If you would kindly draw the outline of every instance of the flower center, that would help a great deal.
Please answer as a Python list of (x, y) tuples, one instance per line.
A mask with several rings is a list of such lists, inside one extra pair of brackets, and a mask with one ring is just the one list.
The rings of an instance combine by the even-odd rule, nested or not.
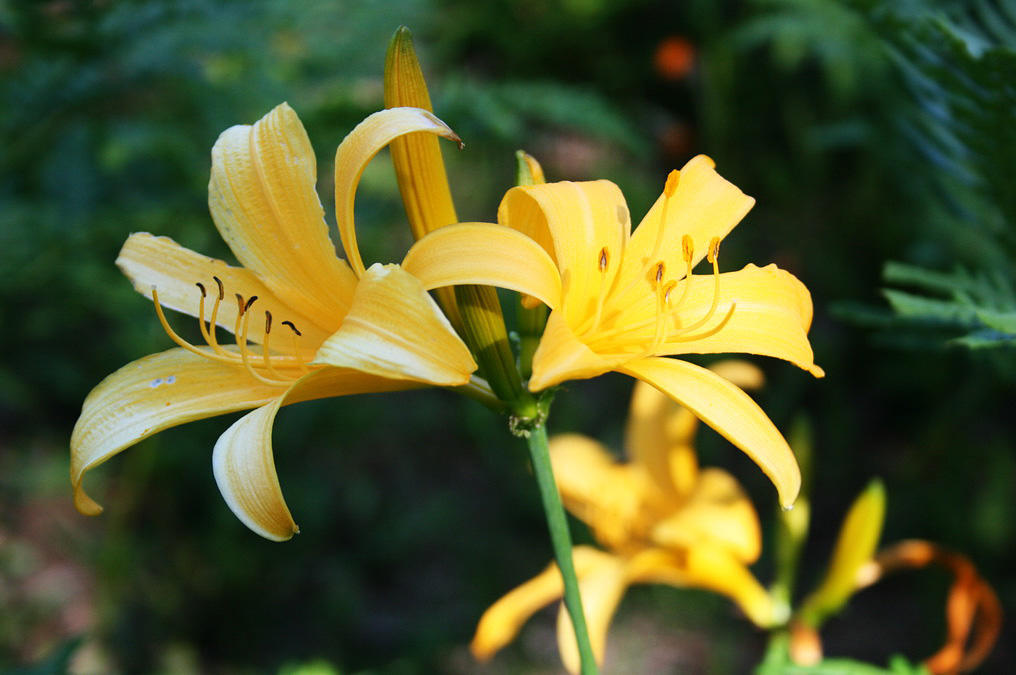
[(247, 342), (252, 306), (257, 300), (257, 295), (246, 299), (239, 293), (235, 294), (237, 305), (237, 316), (234, 328), (237, 345), (224, 347), (218, 343), (216, 333), (218, 313), (225, 296), (224, 284), (219, 278), (213, 276), (218, 291), (207, 324), (205, 318), (207, 291), (205, 285), (200, 282), (195, 283), (200, 292), (199, 307), (199, 326), (202, 337), (208, 345), (204, 348), (193, 345), (176, 333), (170, 325), (159, 301), (157, 288), (152, 285), (152, 298), (159, 321), (167, 335), (179, 346), (201, 357), (242, 368), (260, 382), (274, 386), (288, 386), (311, 369), (301, 355), (299, 340), (301, 333), (292, 321), (282, 321), (281, 325), (287, 326), (291, 339), (290, 353), (272, 353), (270, 345), (273, 325), (273, 317), (270, 311), (265, 311), (264, 339), (259, 353), (252, 351)]
[[(720, 321), (706, 330), (700, 330), (716, 316), (719, 305), (721, 276), (718, 269), (719, 237), (714, 237), (709, 243), (707, 261), (712, 265), (713, 289), (710, 306), (700, 318), (680, 327), (674, 327), (679, 314), (686, 309), (684, 305), (691, 286), (697, 278), (691, 274), (694, 258), (694, 241), (686, 234), (682, 239), (682, 256), (684, 264), (680, 277), (668, 279), (666, 261), (658, 258), (651, 264), (645, 265), (643, 272), (621, 294), (626, 294), (639, 280), (648, 281), (654, 301), (655, 309), (653, 317), (634, 321), (625, 319), (632, 313), (629, 307), (617, 307), (604, 311), (605, 302), (609, 308), (606, 296), (614, 294), (605, 289), (606, 265), (602, 262), (609, 259), (607, 248), (601, 250), (598, 261), (601, 274), (601, 288), (593, 323), (581, 336), (589, 348), (603, 356), (623, 356), (629, 358), (641, 358), (657, 353), (666, 343), (689, 342), (713, 335), (724, 327), (729, 320), (736, 306), (736, 302), (732, 302)], [(680, 284), (681, 294), (676, 297), (674, 292)], [(609, 322), (607, 327), (600, 328), (605, 318)]]

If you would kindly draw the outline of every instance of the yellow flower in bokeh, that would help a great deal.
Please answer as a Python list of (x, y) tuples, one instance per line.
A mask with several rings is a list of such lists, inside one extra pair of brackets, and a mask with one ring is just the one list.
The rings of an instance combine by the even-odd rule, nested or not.
[[(234, 126), (223, 133), (213, 147), (209, 202), (214, 223), (242, 267), (197, 254), (164, 237), (134, 233), (125, 244), (116, 263), (139, 292), (153, 299), (162, 326), (179, 347), (134, 361), (106, 378), (88, 395), (71, 439), (71, 478), (78, 510), (95, 515), (102, 509), (82, 488), (84, 474), (123, 450), (164, 429), (198, 419), (250, 409), (221, 436), (214, 449), (212, 470), (229, 508), (252, 530), (269, 539), (285, 540), (298, 531), (281, 493), (273, 460), (271, 428), (281, 405), (317, 398), (420, 387), (465, 385), (477, 364), (420, 282), (397, 265), (373, 265), (367, 270), (359, 257), (353, 221), (353, 195), (368, 161), (394, 138), (419, 131), (458, 140), (451, 130), (429, 112), (408, 107), (386, 110), (367, 117), (341, 144), (336, 155), (335, 193), (340, 237), (350, 263), (337, 257), (316, 191), (316, 159), (307, 135), (295, 112), (284, 103), (253, 125)], [(206, 346), (197, 347), (179, 336), (168, 324), (162, 306), (196, 316)], [(236, 344), (219, 344), (217, 327), (234, 333)]]
[[(754, 508), (735, 479), (720, 468), (699, 468), (693, 442), (698, 423), (696, 416), (644, 382), (635, 386), (626, 435), (627, 462), (619, 464), (599, 442), (575, 434), (551, 438), (550, 454), (562, 499), (572, 513), (585, 522), (606, 552), (589, 546), (575, 547), (574, 557), (594, 654), (602, 662), (609, 624), (628, 586), (638, 583), (660, 583), (713, 590), (731, 597), (754, 623), (764, 626), (773, 622), (773, 604), (769, 595), (747, 568), (761, 553), (760, 525)], [(514, 639), (524, 622), (540, 608), (562, 597), (562, 581), (555, 564), (509, 593), (489, 608), (480, 621), (471, 648), (476, 658), (485, 659)], [(558, 647), (567, 669), (577, 673), (579, 662), (570, 621), (562, 608), (558, 624)], [(761, 382), (760, 371), (743, 362), (721, 363), (716, 370), (739, 384), (750, 387)]]
[[(794, 276), (772, 265), (760, 269), (752, 264), (736, 272), (718, 272), (719, 243), (750, 209), (755, 201), (719, 175), (708, 157), (698, 156), (668, 177), (664, 192), (632, 234), (628, 208), (618, 187), (609, 181), (552, 183), (512, 188), (505, 196), (498, 211), (499, 225), (472, 223), (444, 227), (418, 241), (403, 264), (429, 286), (445, 284), (486, 284), (517, 290), (546, 303), (552, 310), (533, 361), (529, 389), (535, 392), (563, 382), (618, 371), (654, 385), (691, 411), (754, 459), (775, 484), (784, 507), (792, 504), (800, 488), (800, 471), (786, 441), (752, 399), (727, 380), (690, 362), (667, 357), (685, 354), (748, 353), (783, 358), (820, 377), (807, 336), (812, 317), (810, 292)], [(704, 258), (712, 267), (711, 274), (697, 275), (691, 271)], [(522, 239), (504, 234), (511, 231), (525, 235)]]

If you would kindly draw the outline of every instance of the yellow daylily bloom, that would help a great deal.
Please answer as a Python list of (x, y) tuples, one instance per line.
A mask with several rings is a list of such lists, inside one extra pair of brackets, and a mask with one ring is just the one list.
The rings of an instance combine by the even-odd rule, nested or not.
[[(536, 392), (570, 379), (590, 378), (614, 370), (650, 383), (693, 412), (753, 458), (774, 483), (784, 506), (792, 504), (800, 486), (800, 472), (789, 446), (761, 409), (740, 389), (721, 376), (686, 361), (663, 357), (694, 353), (741, 352), (783, 358), (820, 377), (807, 336), (813, 314), (809, 291), (792, 275), (771, 265), (720, 274), (718, 264), (719, 243), (755, 203), (720, 175), (708, 157), (697, 156), (668, 178), (664, 192), (633, 233), (626, 203), (618, 187), (609, 181), (553, 183), (512, 188), (505, 196), (498, 211), (499, 224), (524, 235), (529, 243), (503, 237), (495, 246), (488, 244), (491, 225), (468, 223), (443, 228), (418, 241), (403, 263), (425, 283), (487, 284), (513, 289), (544, 301), (552, 310), (533, 362), (529, 389)], [(693, 275), (692, 269), (705, 258), (712, 267), (712, 275)], [(546, 269), (555, 269), (557, 279), (547, 279)], [(456, 252), (442, 247), (453, 241)]]
[[(209, 200), (212, 220), (242, 267), (196, 254), (167, 238), (143, 233), (130, 235), (116, 263), (141, 294), (153, 299), (160, 322), (179, 347), (135, 361), (106, 378), (88, 396), (71, 438), (71, 477), (77, 509), (92, 516), (102, 510), (82, 489), (84, 474), (137, 442), (167, 428), (198, 419), (254, 408), (220, 436), (213, 453), (213, 474), (228, 505), (246, 526), (266, 538), (283, 541), (299, 531), (281, 494), (273, 459), (271, 428), (281, 405), (330, 396), (466, 384), (477, 364), (419, 280), (397, 265), (364, 266), (357, 250), (353, 219), (353, 198), (359, 178), (370, 159), (394, 138), (420, 131), (458, 140), (452, 131), (428, 111), (399, 107), (371, 115), (345, 138), (336, 155), (336, 200), (340, 238), (351, 262), (337, 257), (316, 189), (316, 160), (310, 141), (294, 110), (282, 103), (254, 125), (233, 126), (222, 134), (213, 148)], [(162, 306), (197, 317), (206, 346), (197, 347), (177, 335), (166, 320)], [(219, 344), (217, 327), (235, 334), (235, 345)]]
[[(637, 583), (659, 583), (708, 589), (730, 596), (755, 623), (768, 626), (773, 620), (773, 600), (746, 567), (760, 556), (761, 536), (756, 512), (734, 477), (719, 468), (699, 468), (693, 444), (698, 422), (695, 415), (649, 385), (639, 381), (635, 387), (626, 435), (627, 463), (617, 463), (606, 448), (590, 438), (573, 434), (557, 436), (550, 440), (550, 455), (562, 498), (569, 511), (588, 524), (598, 542), (609, 551), (586, 546), (575, 547), (574, 559), (594, 654), (602, 661), (609, 623), (627, 587)], [(558, 568), (553, 564), (541, 574), (510, 592), (487, 610), (480, 621), (470, 649), (478, 659), (486, 659), (513, 639), (525, 621), (539, 609), (562, 596), (563, 586)], [(567, 611), (559, 612), (558, 642), (564, 664), (572, 672), (578, 672), (579, 658)], [(727, 372), (742, 384), (758, 383), (759, 371), (743, 363)]]

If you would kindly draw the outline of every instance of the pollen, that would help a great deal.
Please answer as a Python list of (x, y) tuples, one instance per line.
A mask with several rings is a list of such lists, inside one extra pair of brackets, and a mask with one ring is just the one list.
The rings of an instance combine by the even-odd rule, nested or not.
[(665, 184), (664, 193), (668, 198), (673, 197), (679, 184), (680, 172), (677, 170), (672, 170), (668, 176)]
[(690, 263), (694, 256), (694, 242), (690, 235), (685, 234), (682, 238), (682, 253), (683, 259), (686, 263)]
[(713, 237), (710, 242), (707, 257), (707, 261), (710, 263), (715, 263), (718, 257), (720, 244), (720, 237)]

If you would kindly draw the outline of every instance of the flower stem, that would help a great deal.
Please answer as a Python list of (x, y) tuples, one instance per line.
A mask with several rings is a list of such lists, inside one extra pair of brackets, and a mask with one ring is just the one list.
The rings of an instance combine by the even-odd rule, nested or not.
[(591, 647), (572, 556), (572, 543), (567, 521), (550, 463), (548, 442), (545, 425), (539, 424), (530, 429), (527, 439), (532, 465), (539, 487), (543, 506), (549, 528), (556, 561), (564, 582), (564, 601), (574, 628), (581, 660), (581, 675), (597, 675), (598, 669)]

